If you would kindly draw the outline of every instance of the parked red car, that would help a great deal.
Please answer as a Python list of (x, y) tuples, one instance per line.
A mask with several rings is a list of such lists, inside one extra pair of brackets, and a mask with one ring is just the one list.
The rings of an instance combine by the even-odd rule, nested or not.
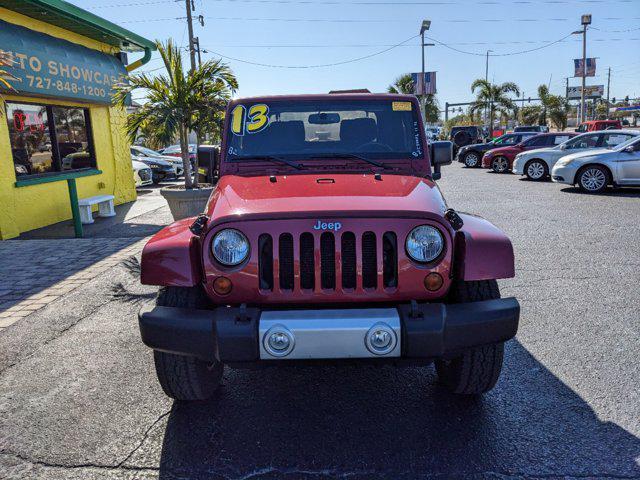
[(437, 373), (444, 387), (458, 394), (480, 394), (493, 388), (500, 373), (505, 342), (516, 334), (520, 306), (515, 298), (501, 298), (496, 279), (514, 277), (514, 252), (508, 237), (484, 218), (456, 212), (448, 207), (436, 183), (441, 166), (452, 162), (452, 143), (427, 141), (416, 96), (361, 93), (266, 97), (233, 100), (227, 108), (220, 162), (220, 177), (201, 216), (182, 219), (158, 232), (142, 250), (141, 283), (160, 286), (155, 306), (143, 306), (138, 318), (143, 342), (153, 349), (158, 382), (170, 397), (181, 400), (202, 400), (212, 397), (222, 377), (224, 364), (237, 368), (314, 361), (337, 361), (427, 365), (435, 359)]
[(565, 142), (578, 134), (573, 132), (555, 132), (540, 134), (529, 138), (516, 145), (503, 147), (491, 150), (485, 153), (482, 159), (482, 168), (490, 168), (497, 173), (504, 173), (511, 169), (516, 155), (524, 151), (543, 148), (550, 148)]

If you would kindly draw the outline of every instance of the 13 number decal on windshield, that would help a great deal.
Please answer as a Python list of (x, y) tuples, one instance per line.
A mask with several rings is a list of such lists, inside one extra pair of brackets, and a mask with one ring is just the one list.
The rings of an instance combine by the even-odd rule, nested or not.
[(251, 134), (257, 133), (263, 130), (268, 126), (269, 120), (269, 107), (265, 104), (254, 104), (247, 109), (244, 105), (239, 104), (231, 111), (231, 130), (233, 134), (241, 136), (245, 134), (245, 132)]

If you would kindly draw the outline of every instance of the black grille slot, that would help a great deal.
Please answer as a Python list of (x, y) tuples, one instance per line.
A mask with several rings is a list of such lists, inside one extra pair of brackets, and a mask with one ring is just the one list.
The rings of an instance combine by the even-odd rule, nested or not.
[(273, 276), (273, 241), (271, 236), (267, 234), (263, 234), (259, 236), (258, 243), (258, 253), (259, 251), (258, 261), (260, 289), (265, 290), (273, 290), (273, 285), (274, 281)]
[(351, 232), (346, 232), (342, 235), (341, 242), (341, 255), (342, 277), (342, 287), (346, 289), (355, 289), (357, 278), (356, 241), (355, 234)]
[(326, 232), (321, 235), (320, 243), (321, 257), (321, 285), (323, 289), (335, 289), (336, 284), (335, 265), (335, 238), (333, 234), (328, 232)]
[(397, 238), (395, 232), (386, 232), (383, 236), (383, 284), (385, 288), (395, 288), (398, 284), (398, 269), (397, 246)]
[(377, 288), (377, 263), (376, 240), (375, 232), (365, 232), (362, 237), (362, 276), (363, 288)]
[(314, 250), (314, 238), (312, 234), (307, 232), (302, 234), (300, 237), (300, 266), (301, 288), (304, 289), (314, 289), (315, 283), (315, 273)]
[(293, 243), (293, 238), (291, 234), (287, 233), (280, 234), (279, 243), (279, 266), (280, 288), (284, 290), (293, 290), (294, 286), (294, 266)]

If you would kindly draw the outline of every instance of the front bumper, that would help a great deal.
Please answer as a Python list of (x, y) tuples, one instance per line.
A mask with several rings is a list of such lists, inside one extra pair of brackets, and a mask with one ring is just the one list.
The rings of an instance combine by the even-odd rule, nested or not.
[[(500, 299), (458, 304), (424, 303), (401, 304), (391, 308), (328, 310), (261, 310), (257, 308), (242, 308), (220, 307), (213, 310), (201, 310), (170, 307), (144, 306), (139, 313), (139, 324), (142, 340), (147, 346), (157, 350), (226, 363), (247, 363), (280, 359), (391, 358), (427, 359), (449, 357), (472, 347), (506, 341), (514, 337), (518, 327), (520, 308), (516, 298)], [(288, 356), (275, 357), (265, 352), (265, 335), (274, 324), (287, 326), (295, 338), (295, 345)], [(384, 354), (373, 354), (366, 347), (366, 332), (382, 322), (390, 326), (398, 344)], [(328, 317), (329, 323), (321, 322)]]
[(512, 166), (512, 173), (516, 174), (517, 175), (523, 175), (525, 174), (524, 170), (524, 166), (527, 160), (523, 159), (515, 159)]
[(556, 164), (552, 170), (551, 177), (553, 182), (566, 184), (573, 185), (575, 184), (575, 178), (578, 168), (571, 165), (566, 165), (560, 166)]

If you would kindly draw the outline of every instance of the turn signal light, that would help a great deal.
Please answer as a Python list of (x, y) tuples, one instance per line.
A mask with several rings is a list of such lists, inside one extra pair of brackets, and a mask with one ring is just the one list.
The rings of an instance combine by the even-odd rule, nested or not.
[(221, 295), (226, 295), (230, 293), (232, 289), (232, 284), (231, 280), (225, 277), (219, 277), (214, 280), (213, 284), (213, 288), (216, 294)]
[(425, 288), (429, 291), (436, 291), (441, 288), (444, 282), (443, 278), (439, 273), (435, 272), (430, 272), (424, 279), (424, 284)]

